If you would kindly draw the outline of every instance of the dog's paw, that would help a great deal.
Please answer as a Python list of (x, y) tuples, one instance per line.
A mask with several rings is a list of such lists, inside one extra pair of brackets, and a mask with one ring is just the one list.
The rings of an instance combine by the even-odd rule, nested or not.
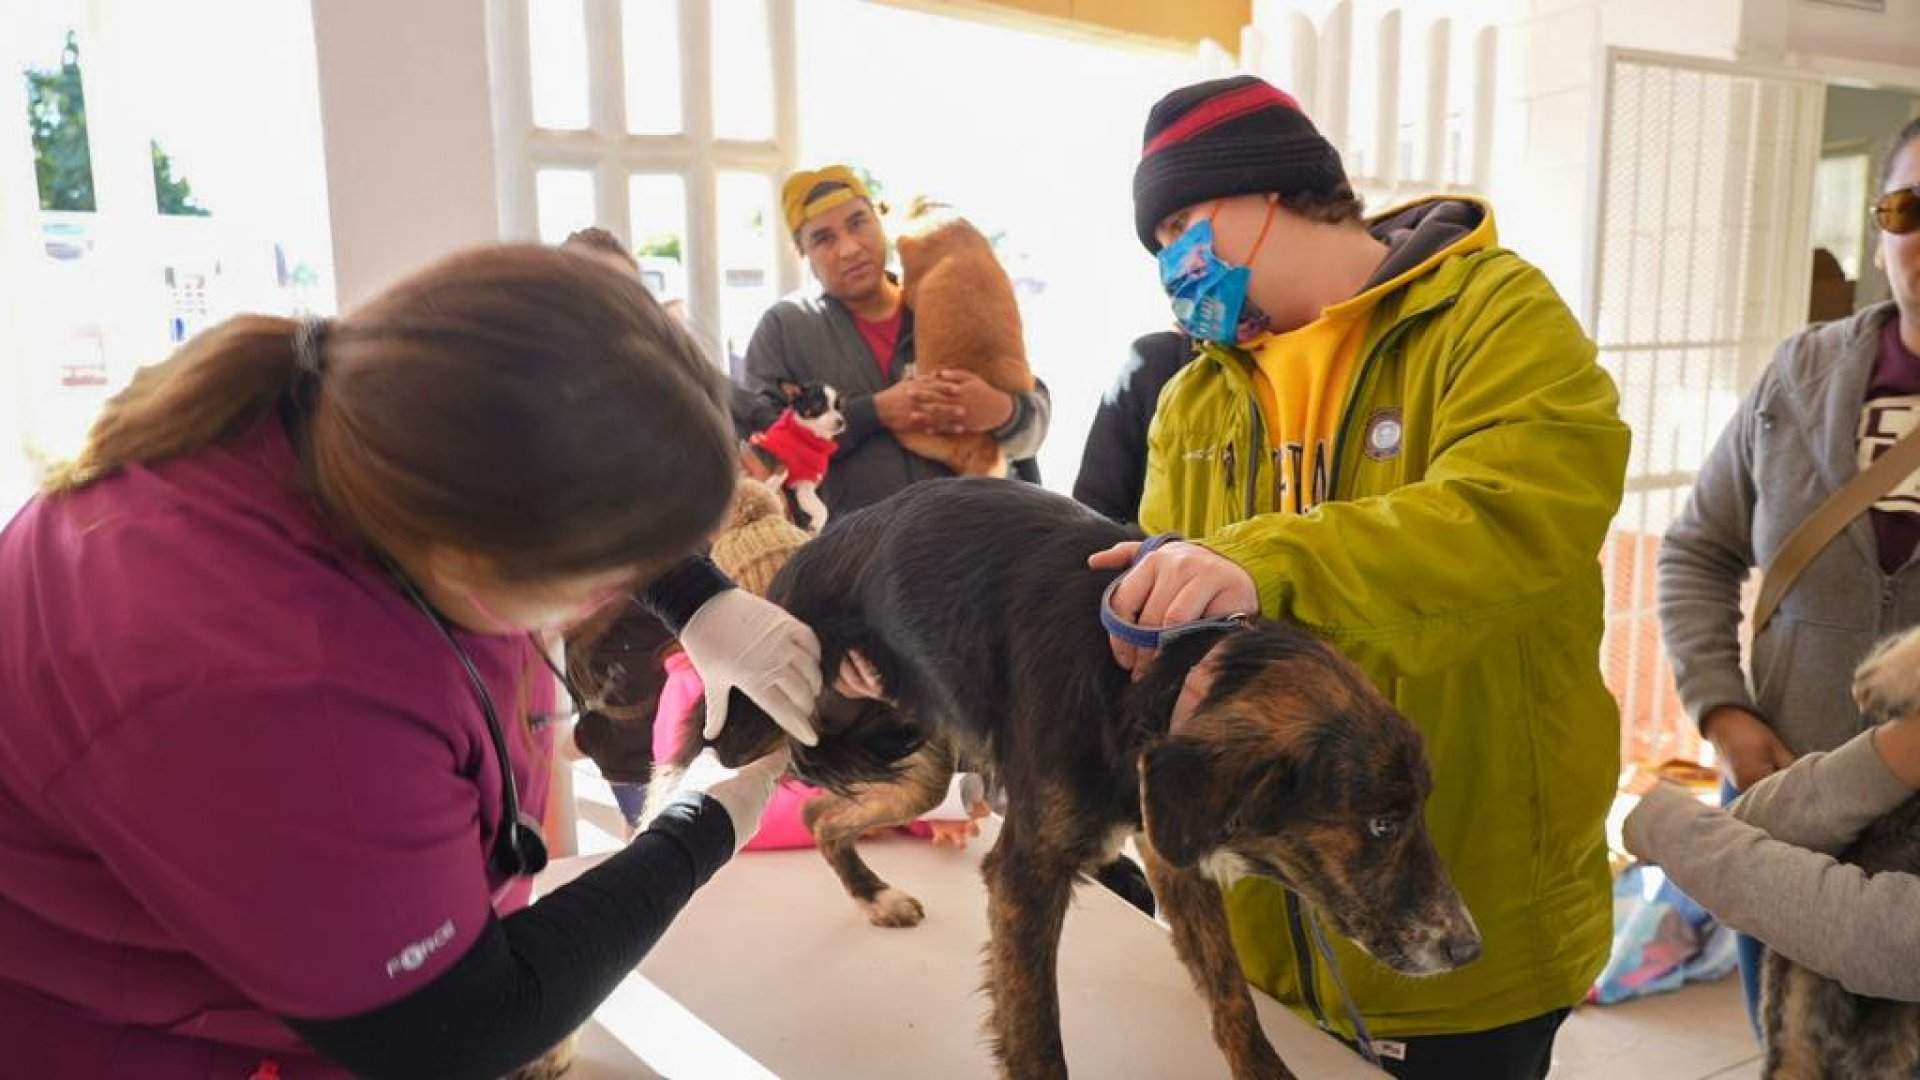
[(902, 891), (890, 886), (877, 893), (873, 900), (861, 902), (860, 906), (871, 924), (880, 927), (913, 927), (921, 923), (925, 915), (923, 907), (917, 899)]
[(1914, 629), (1882, 642), (1855, 671), (1852, 691), (1855, 703), (1863, 714), (1873, 719), (1886, 719), (1920, 712), (1920, 629)]

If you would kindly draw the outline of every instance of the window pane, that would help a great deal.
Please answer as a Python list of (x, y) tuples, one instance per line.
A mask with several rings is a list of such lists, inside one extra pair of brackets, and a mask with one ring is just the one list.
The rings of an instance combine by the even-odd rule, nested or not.
[(623, 48), (627, 121), (629, 131), (636, 134), (674, 134), (683, 130), (678, 12), (679, 0), (623, 0)]
[(773, 238), (777, 233), (771, 178), (757, 173), (721, 173), (717, 183), (718, 238), (721, 276), (721, 310), (722, 330), (729, 357), (742, 352), (761, 315), (776, 300)]
[(155, 140), (150, 140), (157, 210), (160, 214), (176, 216), (210, 216), (211, 212), (195, 194), (191, 182), (180, 170), (174, 158)]
[(579, 130), (589, 127), (586, 27), (583, 0), (528, 0), (530, 63), (533, 123), (540, 128)]
[(1866, 244), (1866, 214), (1864, 208), (1872, 193), (1869, 155), (1863, 152), (1824, 157), (1819, 161), (1816, 175), (1813, 242), (1815, 248), (1824, 248), (1834, 255), (1847, 279), (1858, 280)]
[(63, 42), (29, 64), (25, 73), (28, 86), (28, 110), (41, 209), (46, 211), (89, 212), (96, 210), (78, 42), (73, 30), (66, 31)]
[(559, 244), (573, 231), (596, 224), (593, 175), (585, 170), (543, 169), (536, 173), (536, 197), (540, 239), (546, 244)]
[(630, 213), (633, 252), (640, 264), (642, 280), (655, 297), (664, 303), (685, 299), (687, 293), (685, 275), (685, 187), (682, 177), (675, 175), (642, 174), (631, 176), (629, 183)]
[(773, 96), (772, 57), (766, 0), (715, 0), (712, 7), (712, 23), (715, 133), (721, 139), (764, 140), (773, 138)]

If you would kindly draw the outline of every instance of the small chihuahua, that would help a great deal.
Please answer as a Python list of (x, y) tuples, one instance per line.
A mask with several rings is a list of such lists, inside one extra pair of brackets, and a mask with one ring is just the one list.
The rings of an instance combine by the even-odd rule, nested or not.
[(816, 489), (824, 481), (838, 436), (846, 426), (839, 392), (826, 383), (800, 383), (783, 380), (777, 386), (789, 405), (772, 425), (750, 437), (749, 448), (773, 474), (766, 483), (787, 493), (790, 513), (796, 523), (816, 535), (827, 524), (828, 512)]

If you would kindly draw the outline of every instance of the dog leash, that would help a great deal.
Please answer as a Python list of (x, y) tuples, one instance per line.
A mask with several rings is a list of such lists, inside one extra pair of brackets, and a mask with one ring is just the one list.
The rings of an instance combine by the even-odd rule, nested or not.
[(1324, 961), (1340, 994), (1341, 1003), (1354, 1030), (1356, 1044), (1363, 1058), (1376, 1068), (1380, 1068), (1380, 1061), (1368, 1028), (1361, 1014), (1355, 1005), (1345, 983), (1339, 965), (1319, 920), (1311, 909), (1304, 905), (1309, 933), (1316, 950)]
[(1128, 569), (1112, 581), (1102, 594), (1099, 616), (1103, 628), (1112, 636), (1138, 649), (1156, 651), (1184, 636), (1204, 630), (1238, 628), (1246, 625), (1251, 618), (1248, 614), (1238, 613), (1155, 628), (1149, 628), (1123, 618), (1113, 609), (1113, 596), (1131, 569), (1153, 552), (1167, 543), (1184, 540), (1179, 534), (1165, 533), (1146, 539), (1135, 552)]

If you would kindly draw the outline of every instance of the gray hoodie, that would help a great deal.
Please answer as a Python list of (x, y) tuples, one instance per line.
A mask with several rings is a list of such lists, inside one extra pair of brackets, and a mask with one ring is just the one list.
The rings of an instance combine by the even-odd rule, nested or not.
[(1667, 533), (1658, 560), (1659, 618), (1684, 705), (1696, 720), (1718, 704), (1735, 704), (1761, 715), (1795, 754), (1837, 747), (1868, 726), (1850, 700), (1851, 672), (1878, 639), (1920, 622), (1920, 573), (1912, 559), (1890, 577), (1879, 566), (1875, 533), (1866, 514), (1856, 519), (1815, 558), (1783, 600), (1769, 627), (1754, 638), (1748, 671), (1743, 675), (1739, 634), (1741, 584), (1751, 568), (1767, 565), (1787, 536), (1838, 488), (1857, 473), (1856, 432), (1883, 325), (1896, 311), (1890, 302), (1866, 310), (1849, 319), (1810, 327), (1786, 341), (1718, 440), (1702, 468), (1687, 505)]

